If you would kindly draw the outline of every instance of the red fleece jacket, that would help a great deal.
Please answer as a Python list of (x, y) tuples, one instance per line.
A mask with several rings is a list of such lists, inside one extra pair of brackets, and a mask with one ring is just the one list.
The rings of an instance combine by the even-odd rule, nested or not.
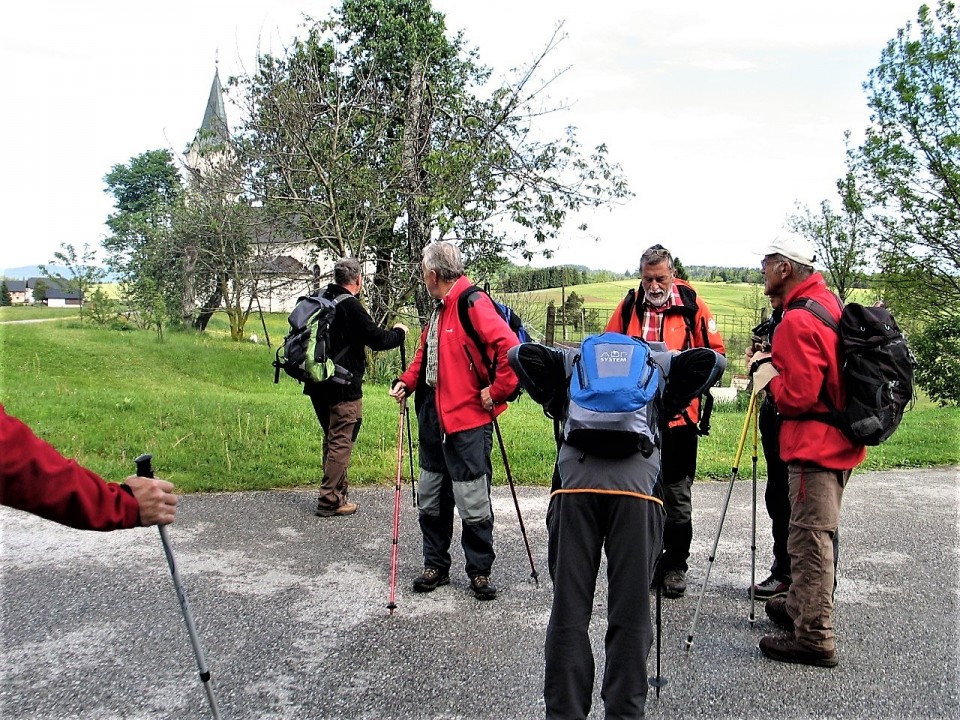
[[(457, 306), (461, 293), (472, 284), (466, 276), (461, 276), (452, 287), (444, 299), (439, 317), (438, 352), (438, 375), (436, 389), (436, 404), (443, 433), (453, 433), (480, 427), (489, 423), (506, 409), (504, 402), (517, 387), (518, 380), (507, 361), (507, 351), (520, 342), (484, 293), (479, 293), (468, 311), (474, 327), (483, 342), (489, 358), (494, 361), (497, 368), (495, 381), (490, 387), (490, 394), (496, 404), (492, 412), (485, 411), (480, 400), (480, 390), (489, 384), (485, 379), (486, 371), (478, 354), (479, 350), (460, 322)], [(411, 363), (400, 379), (411, 393), (416, 390), (422, 374), (421, 369), (424, 362), (428, 326), (422, 333), (419, 346)]]
[(135, 498), (120, 485), (106, 482), (95, 473), (66, 458), (50, 445), (36, 436), (23, 422), (7, 414), (0, 404), (0, 504), (29, 512), (50, 520), (78, 529), (106, 531), (139, 526), (139, 506)]
[[(842, 407), (844, 401), (839, 354), (839, 336), (809, 311), (800, 308), (787, 310), (777, 328), (772, 353), (772, 362), (779, 375), (772, 380), (769, 387), (782, 420), (780, 435), (780, 451), (783, 461), (807, 463), (828, 469), (841, 470), (852, 469), (862, 462), (866, 453), (864, 446), (852, 443), (840, 429), (822, 421), (802, 418), (804, 414), (828, 412), (828, 408), (820, 398), (822, 387), (836, 408)], [(815, 273), (795, 288), (784, 300), (784, 308), (799, 298), (808, 297), (820, 302), (837, 321), (840, 315), (839, 301), (829, 290), (821, 274)]]

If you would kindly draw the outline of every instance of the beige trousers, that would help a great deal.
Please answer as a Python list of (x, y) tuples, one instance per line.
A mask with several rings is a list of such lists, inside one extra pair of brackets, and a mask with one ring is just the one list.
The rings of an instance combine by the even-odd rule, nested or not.
[(831, 470), (809, 465), (788, 463), (791, 512), (788, 545), (793, 579), (786, 602), (787, 611), (794, 621), (796, 638), (804, 647), (819, 651), (833, 651), (836, 644), (833, 623), (833, 592), (835, 575), (833, 538), (838, 528), (843, 490), (850, 476), (850, 471)]

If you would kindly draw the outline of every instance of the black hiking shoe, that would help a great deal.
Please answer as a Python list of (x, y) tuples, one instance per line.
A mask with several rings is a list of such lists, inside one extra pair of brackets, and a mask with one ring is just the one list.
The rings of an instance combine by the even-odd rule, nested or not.
[(425, 568), (422, 574), (415, 579), (413, 583), (413, 587), (414, 591), (423, 593), (432, 591), (440, 586), (450, 584), (448, 571), (442, 570), (435, 568)]
[(496, 598), (497, 591), (495, 586), (490, 582), (489, 577), (480, 575), (471, 579), (470, 586), (475, 595), (478, 600), (491, 600)]
[(664, 574), (663, 585), (665, 598), (680, 598), (684, 596), (687, 586), (685, 574), (682, 570), (669, 570)]

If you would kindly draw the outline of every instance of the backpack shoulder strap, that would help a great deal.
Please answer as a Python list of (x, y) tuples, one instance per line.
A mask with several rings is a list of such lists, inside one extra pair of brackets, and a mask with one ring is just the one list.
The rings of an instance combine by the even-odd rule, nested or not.
[[(345, 292), (333, 298), (327, 298), (334, 304), (334, 317), (336, 317), (336, 312), (340, 303), (350, 298), (357, 298), (351, 292)], [(332, 361), (336, 366), (350, 347), (349, 343), (346, 343), (332, 358)], [(323, 297), (327, 297), (325, 293)]]
[(823, 305), (814, 299), (807, 297), (802, 297), (793, 301), (788, 305), (787, 309), (803, 309), (809, 312), (834, 331), (839, 333), (839, 326)]
[(621, 333), (626, 335), (630, 323), (631, 315), (634, 311), (636, 307), (636, 290), (632, 287), (627, 293), (621, 305)]
[(469, 312), (470, 302), (470, 298), (476, 293), (486, 294), (489, 299), (489, 294), (483, 289), (475, 285), (471, 285), (462, 292), (458, 299), (458, 316), (461, 324), (467, 334), (475, 344), (484, 363), (488, 364), (487, 371), (491, 371), (489, 364), (489, 360), (484, 350), (484, 344), (472, 322)]
[[(696, 290), (686, 285), (677, 284), (678, 290), (682, 303), (682, 313), (687, 329), (690, 346), (690, 348), (695, 347), (694, 339), (698, 330), (696, 326), (696, 319), (699, 309)], [(709, 347), (709, 338), (705, 321), (701, 316), (701, 326), (699, 329), (701, 336), (702, 347)]]

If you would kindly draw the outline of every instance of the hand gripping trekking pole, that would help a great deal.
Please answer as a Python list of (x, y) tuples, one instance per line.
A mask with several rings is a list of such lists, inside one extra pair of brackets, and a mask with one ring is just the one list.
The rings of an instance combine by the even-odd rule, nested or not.
[(747, 435), (751, 422), (756, 423), (757, 399), (757, 393), (752, 393), (743, 427), (739, 438), (738, 447), (731, 474), (726, 496), (714, 539), (696, 608), (686, 641), (686, 650), (689, 651), (693, 642), (694, 630), (702, 605), (711, 570), (715, 559), (722, 529), (734, 486), (739, 474), (739, 467)]
[[(203, 685), (213, 718), (219, 720), (220, 715), (210, 682), (210, 675), (187, 598), (181, 582), (165, 525), (158, 525), (163, 548), (171, 574), (195, 656), (197, 661), (199, 676)], [(152, 454), (143, 454), (135, 459), (136, 469), (136, 474), (141, 477), (154, 478), (152, 467)]]
[(493, 422), (504, 465), (505, 472), (512, 495), (518, 518), (519, 525), (524, 542), (531, 569), (531, 576), (534, 580), (537, 587), (539, 587), (538, 573), (535, 567), (527, 534), (522, 516), (516, 491), (510, 468), (506, 451), (498, 421), (494, 416)]

